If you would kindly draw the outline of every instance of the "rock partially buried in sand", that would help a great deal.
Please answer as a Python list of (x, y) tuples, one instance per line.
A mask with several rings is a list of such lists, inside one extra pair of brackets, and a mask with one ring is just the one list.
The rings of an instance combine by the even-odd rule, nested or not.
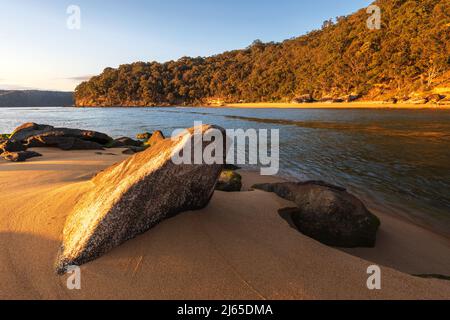
[(323, 182), (312, 181), (303, 183), (283, 183), (255, 185), (253, 188), (275, 193), (285, 199), (295, 202), (298, 207), (298, 210), (291, 210), (291, 216), (292, 220), (300, 232), (312, 238), (330, 246), (350, 248), (359, 247), (375, 247), (377, 231), (380, 225), (380, 221), (376, 216), (369, 212), (363, 203), (344, 189), (327, 184)]
[(73, 129), (67, 128), (56, 128), (52, 126), (33, 123), (27, 123), (14, 130), (10, 138), (10, 140), (16, 141), (25, 144), (29, 143), (34, 137), (52, 137), (69, 138), (73, 138), (85, 141), (96, 143), (100, 145), (105, 145), (112, 141), (113, 139), (107, 135), (99, 132), (88, 130)]
[(1, 143), (0, 144), (0, 154), (4, 152), (16, 152), (25, 151), (26, 149), (21, 143), (16, 141), (11, 140), (7, 140)]
[[(197, 135), (203, 135), (213, 129), (220, 130), (223, 134), (224, 130), (210, 126), (201, 126), (195, 132), (191, 129), (176, 138), (161, 141), (145, 151), (131, 157), (127, 160), (100, 173), (92, 179), (93, 188), (81, 198), (67, 220), (64, 228), (63, 243), (57, 260), (56, 269), (59, 274), (65, 273), (68, 266), (84, 264), (97, 258), (116, 247), (153, 227), (163, 220), (174, 216), (184, 211), (194, 210), (204, 208), (209, 202), (214, 192), (215, 186), (223, 165), (219, 164), (208, 165), (204, 164), (175, 164), (172, 160), (173, 155), (193, 146), (198, 140)], [(196, 147), (204, 148), (211, 142), (204, 142)]]
[(19, 152), (5, 152), (1, 154), (1, 157), (5, 160), (13, 162), (22, 162), (27, 161), (25, 160), (35, 157), (39, 157), (43, 155), (33, 151), (21, 151)]

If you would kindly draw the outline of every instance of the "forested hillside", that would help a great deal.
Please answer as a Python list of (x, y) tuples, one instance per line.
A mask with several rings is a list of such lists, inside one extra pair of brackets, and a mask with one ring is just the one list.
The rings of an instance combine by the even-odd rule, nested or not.
[(51, 106), (49, 107), (58, 106), (72, 106), (74, 103), (73, 97), (73, 93), (69, 92), (41, 91), (33, 90), (0, 90), (0, 107), (40, 107)]
[(204, 104), (213, 99), (226, 102), (253, 102), (290, 101), (298, 96), (309, 95), (316, 99), (328, 99), (352, 95), (367, 99), (379, 100), (391, 98), (406, 99), (418, 92), (431, 92), (439, 85), (443, 75), (450, 70), (450, 0), (379, 0), (374, 2), (382, 9), (382, 22), (380, 30), (369, 30), (366, 23), (369, 16), (364, 8), (348, 17), (339, 17), (325, 24), (321, 30), (313, 31), (306, 35), (279, 43), (264, 43), (257, 41), (247, 49), (228, 52), (211, 57), (183, 58), (165, 63), (151, 62), (138, 62), (121, 66), (117, 69), (108, 68), (100, 75), (79, 85), (75, 92), (76, 104), (80, 106), (140, 106), (184, 104), (196, 105)]

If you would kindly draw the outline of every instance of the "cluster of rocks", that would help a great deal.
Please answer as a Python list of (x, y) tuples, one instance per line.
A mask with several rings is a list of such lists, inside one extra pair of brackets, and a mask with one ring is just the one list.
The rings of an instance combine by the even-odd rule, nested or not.
[(106, 134), (94, 131), (77, 129), (63, 128), (59, 128), (47, 125), (32, 123), (25, 123), (14, 130), (11, 135), (0, 135), (0, 156), (4, 159), (10, 161), (19, 162), (42, 155), (33, 151), (26, 151), (30, 148), (40, 148), (45, 147), (58, 148), (62, 150), (103, 150), (106, 148), (127, 148), (122, 152), (125, 154), (132, 154), (144, 151), (158, 141), (164, 140), (164, 135), (159, 130), (153, 134), (147, 132), (142, 140), (136, 140), (126, 137), (114, 139)]
[(38, 153), (33, 151), (28, 151), (28, 148), (55, 147), (64, 150), (100, 150), (113, 139), (102, 133), (86, 130), (63, 128), (58, 128), (48, 125), (42, 125), (34, 123), (27, 123), (17, 127), (9, 137), (0, 143), (0, 149), (1, 157), (7, 160), (17, 162), (24, 161), (33, 157), (42, 156)]
[(381, 223), (379, 219), (369, 211), (361, 201), (349, 193), (343, 188), (338, 187), (319, 181), (311, 181), (300, 183), (286, 183), (262, 184), (253, 186), (253, 188), (268, 192), (272, 192), (285, 199), (294, 202), (297, 207), (279, 210), (281, 215), (287, 215), (299, 231), (305, 235), (321, 242), (329, 246), (351, 248), (356, 247), (374, 247), (376, 243), (376, 235)]
[(329, 103), (338, 103), (349, 102), (353, 102), (360, 98), (360, 96), (355, 94), (352, 94), (340, 97), (326, 96), (323, 97), (319, 99), (315, 99), (311, 94), (304, 94), (306, 95), (302, 95), (295, 97), (292, 101), (292, 103), (312, 103), (316, 102)]
[(31, 151), (27, 151), (27, 147), (21, 143), (9, 138), (7, 139), (2, 139), (0, 142), (0, 157), (7, 161), (16, 162), (22, 162), (28, 159), (41, 156), (39, 153)]
[(428, 95), (415, 95), (411, 97), (408, 96), (400, 98), (394, 97), (388, 99), (383, 102), (387, 103), (394, 104), (400, 103), (409, 104), (413, 104), (417, 105), (424, 104), (446, 105), (450, 105), (450, 96), (446, 96), (441, 94), (432, 94)]
[[(384, 103), (389, 104), (395, 104), (399, 103), (410, 104), (417, 104), (415, 105), (423, 104), (446, 105), (450, 105), (450, 96), (439, 94), (419, 94), (413, 94), (410, 96), (400, 97), (392, 97), (384, 101)], [(314, 98), (311, 94), (305, 94), (295, 97), (292, 101), (292, 103), (302, 104), (305, 103), (313, 103), (317, 102), (326, 103), (337, 103), (352, 102), (356, 101), (362, 97), (356, 94), (352, 94), (344, 96), (324, 96), (318, 99)]]
[[(0, 135), (0, 153), (3, 158), (10, 161), (21, 161), (41, 155), (27, 148), (54, 147), (64, 150), (94, 150), (108, 148), (126, 148), (125, 152), (133, 154), (139, 152), (123, 162), (103, 171), (93, 178), (93, 189), (84, 194), (68, 218), (64, 230), (63, 241), (56, 267), (58, 273), (64, 273), (69, 265), (80, 265), (99, 257), (120, 244), (148, 230), (164, 220), (185, 211), (200, 209), (208, 204), (215, 190), (230, 192), (239, 192), (242, 188), (242, 178), (236, 171), (239, 167), (217, 164), (174, 164), (171, 157), (178, 152), (184, 152), (186, 148), (197, 148), (196, 143), (201, 143), (204, 150), (210, 143), (194, 137), (199, 131), (193, 127), (174, 139), (166, 139), (160, 130), (154, 133), (143, 133), (136, 136), (137, 140), (126, 137), (113, 139), (107, 135), (96, 131), (62, 128), (32, 123), (28, 123), (18, 127), (10, 136)], [(295, 203), (297, 207), (280, 210), (280, 215), (286, 215), (300, 232), (329, 246), (342, 247), (375, 247), (377, 231), (380, 225), (379, 219), (368, 210), (361, 201), (343, 189), (323, 182), (311, 181), (300, 183), (281, 183), (256, 185), (252, 188), (275, 193), (279, 196)], [(200, 131), (202, 135), (212, 128), (224, 132), (222, 128), (210, 126), (202, 126)]]

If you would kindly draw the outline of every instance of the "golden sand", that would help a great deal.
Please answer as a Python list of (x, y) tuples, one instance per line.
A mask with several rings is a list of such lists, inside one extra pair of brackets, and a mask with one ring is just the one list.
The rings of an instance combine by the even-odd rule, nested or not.
[[(392, 299), (425, 298), (450, 299), (450, 281), (427, 280), (411, 276), (406, 273), (441, 273), (450, 270), (450, 241), (421, 228), (383, 213), (377, 213), (382, 220), (377, 249), (339, 250), (325, 246), (299, 233), (277, 214), (277, 210), (292, 204), (275, 196), (258, 191), (245, 191), (238, 193), (216, 192), (209, 206), (204, 210), (184, 213), (162, 223), (153, 229), (115, 249), (99, 259), (82, 267), (81, 290), (67, 290), (67, 276), (57, 276), (54, 271), (54, 264), (60, 243), (65, 219), (81, 195), (93, 186), (88, 180), (97, 172), (126, 158), (118, 148), (98, 153), (94, 151), (75, 151), (67, 152), (51, 149), (38, 149), (44, 156), (21, 163), (11, 163), (0, 160), (0, 299), (47, 299)], [(382, 291), (367, 290), (367, 268), (375, 263), (382, 265)], [(243, 172), (245, 190), (255, 182), (273, 181), (278, 179), (261, 177), (253, 173)]]

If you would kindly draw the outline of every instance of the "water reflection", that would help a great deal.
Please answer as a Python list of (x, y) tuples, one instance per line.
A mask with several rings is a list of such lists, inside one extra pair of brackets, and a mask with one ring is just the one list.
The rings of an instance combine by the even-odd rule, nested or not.
[(219, 125), (226, 128), (280, 128), (280, 157), (281, 173), (286, 176), (301, 179), (319, 179), (347, 187), (350, 191), (387, 210), (398, 212), (425, 223), (450, 235), (450, 112), (443, 110), (324, 110), (218, 109), (199, 108), (105, 109), (41, 108), (4, 109), (0, 110), (0, 133), (7, 133), (24, 122), (30, 121), (61, 126), (98, 130), (114, 136), (133, 136), (139, 132), (160, 129), (168, 136), (175, 129), (189, 127), (198, 120)]

